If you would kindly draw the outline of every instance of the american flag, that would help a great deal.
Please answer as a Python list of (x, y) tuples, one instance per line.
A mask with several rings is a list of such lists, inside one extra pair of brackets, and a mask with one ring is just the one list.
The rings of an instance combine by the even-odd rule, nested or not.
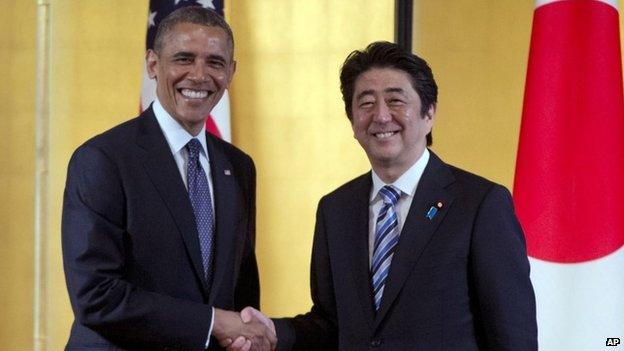
[[(146, 49), (152, 49), (157, 27), (160, 21), (173, 11), (184, 6), (204, 6), (202, 7), (213, 9), (223, 16), (224, 14), (224, 0), (150, 0), (147, 28), (146, 43)], [(217, 136), (227, 141), (231, 141), (231, 137), (229, 101), (228, 91), (226, 91), (223, 97), (215, 107), (206, 122), (208, 131)], [(144, 68), (141, 97), (141, 110), (147, 108), (155, 98), (156, 94), (156, 84), (155, 80), (150, 79), (144, 64)]]

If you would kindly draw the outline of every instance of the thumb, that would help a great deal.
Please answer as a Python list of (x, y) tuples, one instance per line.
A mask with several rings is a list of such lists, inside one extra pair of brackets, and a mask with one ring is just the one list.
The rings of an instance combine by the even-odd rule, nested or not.
[(249, 322), (254, 318), (255, 314), (255, 309), (252, 307), (245, 307), (240, 313), (241, 318), (244, 323), (248, 323)]

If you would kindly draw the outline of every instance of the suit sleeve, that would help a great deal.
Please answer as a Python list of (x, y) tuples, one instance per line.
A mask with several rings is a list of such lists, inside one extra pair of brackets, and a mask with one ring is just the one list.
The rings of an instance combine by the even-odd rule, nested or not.
[(235, 309), (238, 311), (249, 305), (259, 310), (260, 300), (260, 294), (259, 277), (255, 252), (256, 224), (256, 172), (255, 167), (251, 158), (247, 157), (247, 168), (243, 175), (247, 179), (245, 188), (246, 208), (248, 222), (246, 232), (241, 264), (235, 290)]
[(212, 316), (212, 307), (203, 304), (143, 290), (123, 279), (127, 257), (126, 252), (130, 250), (126, 225), (126, 208), (122, 181), (114, 162), (98, 147), (86, 145), (79, 148), (70, 160), (63, 203), (62, 232), (63, 261), (70, 300), (77, 322), (93, 330), (112, 341), (125, 343), (141, 349), (166, 347), (175, 349), (204, 350)]
[(310, 276), (311, 294), (313, 305), (310, 312), (292, 318), (274, 319), (278, 340), (278, 350), (338, 350), (337, 331), (337, 314), (326, 227), (323, 199), (317, 208), (317, 214), (313, 244)]
[(537, 332), (535, 298), (529, 275), (529, 265), (523, 232), (515, 215), (510, 193), (504, 188), (495, 184), (486, 195), (477, 214), (471, 246), (472, 250), (471, 264), (474, 286), (476, 290), (478, 306), (476, 313), (478, 320), (478, 326), (481, 330), (487, 350), (528, 350), (537, 350)]

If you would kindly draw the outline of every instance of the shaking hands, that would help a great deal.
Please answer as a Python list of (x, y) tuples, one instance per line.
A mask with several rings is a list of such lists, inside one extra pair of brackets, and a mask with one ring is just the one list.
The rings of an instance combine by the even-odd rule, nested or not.
[(215, 319), (213, 329), (213, 334), (218, 340), (220, 345), (230, 351), (257, 351), (255, 350), (270, 351), (275, 350), (277, 341), (274, 324), (271, 320), (259, 311), (251, 307), (247, 307), (239, 313), (219, 309), (215, 309)]

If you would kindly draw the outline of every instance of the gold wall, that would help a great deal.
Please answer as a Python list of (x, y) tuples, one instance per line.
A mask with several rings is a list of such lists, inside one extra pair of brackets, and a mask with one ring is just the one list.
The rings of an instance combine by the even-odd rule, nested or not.
[(0, 350), (27, 350), (31, 348), (33, 283), (34, 158), (35, 68), (36, 3), (32, 1), (1, 1), (0, 7), (0, 75), (2, 82), (0, 89), (0, 181)]
[(84, 1), (54, 0), (51, 4), (50, 31), (50, 132), (48, 210), (47, 267), (47, 299), (45, 305), (47, 350), (62, 350), (67, 339), (72, 318), (63, 275), (60, 242), (60, 225), (62, 198), (68, 160), (75, 148), (92, 136), (138, 114), (147, 18), (147, 1), (136, 1), (114, 0), (104, 1), (88, 0)]
[(515, 165), (515, 157), (522, 105), (532, 17), (534, 5), (532, 1), (500, 0), (464, 0), (442, 1), (416, 1), (414, 20), (415, 44), (413, 49), (430, 63), (439, 87), (438, 111), (433, 131), (435, 151), (446, 161), (502, 184), (511, 189)]
[[(348, 53), (374, 40), (392, 40), (394, 0), (375, 1), (327, 0), (308, 1), (298, 0), (226, 0), (226, 13), (235, 33), (238, 68), (232, 87), (233, 142), (253, 156), (258, 170), (258, 255), (261, 273), (263, 310), (275, 316), (306, 312), (310, 305), (308, 286), (310, 248), (316, 204), (322, 195), (368, 169), (368, 162), (354, 139), (344, 112), (338, 85), (338, 69)], [(414, 23), (414, 49), (430, 62), (440, 88), (438, 112), (434, 130), (434, 150), (447, 161), (483, 175), (509, 187), (512, 181), (533, 7), (533, 1), (497, 0), (415, 0)], [(62, 270), (60, 247), (60, 212), (67, 161), (72, 151), (87, 138), (135, 115), (138, 110), (148, 1), (50, 0), (50, 106), (49, 155), (46, 242), (44, 269), (47, 285), (43, 312), (47, 323), (43, 326), (45, 350), (61, 350), (67, 338), (71, 317)], [(1, 142), (0, 173), (0, 233), (0, 350), (33, 349), (33, 275), (35, 88), (37, 1), (0, 1), (0, 75), (5, 81), (0, 87)]]
[(237, 72), (232, 86), (233, 142), (254, 157), (258, 171), (257, 253), (260, 267), (263, 310), (271, 315), (292, 315), (310, 310), (309, 271), (311, 244), (317, 202), (321, 196), (354, 176), (367, 170), (368, 162), (354, 139), (344, 111), (339, 88), (339, 68), (349, 52), (375, 40), (393, 40), (393, 0), (371, 1), (365, 5), (356, 1), (317, 0), (313, 1), (231, 1), (227, 12), (236, 40)]

